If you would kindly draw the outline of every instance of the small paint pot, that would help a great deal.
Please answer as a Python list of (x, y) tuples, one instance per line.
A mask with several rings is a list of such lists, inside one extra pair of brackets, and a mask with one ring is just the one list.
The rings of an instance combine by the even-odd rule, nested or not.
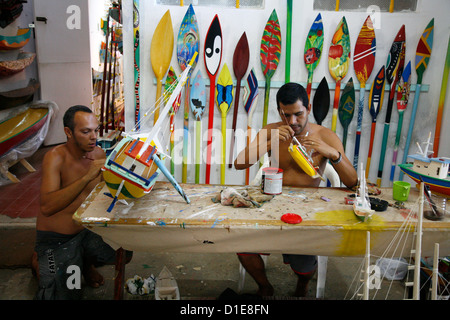
[(278, 168), (269, 167), (267, 168), (263, 168), (262, 173), (261, 187), (262, 191), (264, 194), (275, 195), (280, 194), (282, 193), (283, 175), (283, 170)]

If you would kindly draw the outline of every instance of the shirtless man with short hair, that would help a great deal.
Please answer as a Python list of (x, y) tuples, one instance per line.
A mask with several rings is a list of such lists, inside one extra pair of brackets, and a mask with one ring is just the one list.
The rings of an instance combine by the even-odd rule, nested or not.
[[(327, 160), (331, 162), (343, 183), (350, 188), (355, 186), (358, 180), (356, 171), (346, 156), (342, 143), (336, 134), (329, 129), (307, 121), (311, 110), (306, 91), (301, 85), (294, 83), (287, 83), (280, 88), (277, 94), (277, 108), (282, 121), (269, 124), (260, 131), (250, 145), (240, 152), (234, 163), (236, 169), (241, 170), (252, 166), (265, 152), (269, 153), (272, 167), (277, 167), (283, 169), (283, 185), (302, 187), (318, 187), (321, 181), (319, 178), (313, 179), (302, 170), (288, 152), (288, 148), (294, 136), (301, 142), (308, 152), (312, 152), (313, 165), (319, 168), (320, 174), (324, 171)], [(306, 296), (309, 281), (313, 276), (316, 270), (317, 262), (316, 256), (300, 255), (283, 255), (284, 262), (289, 264), (298, 277), (297, 287), (295, 292), (295, 296)], [(265, 272), (264, 263), (259, 254), (249, 253), (238, 253), (239, 261), (259, 285), (258, 295), (273, 295), (273, 288), (267, 278)]]
[(42, 181), (40, 193), (41, 199), (40, 211), (37, 217), (36, 226), (37, 231), (36, 248), (39, 264), (39, 287), (36, 299), (72, 299), (80, 297), (80, 290), (68, 290), (66, 280), (68, 276), (67, 269), (68, 265), (78, 265), (82, 271), (86, 283), (93, 287), (97, 287), (103, 284), (104, 280), (94, 267), (115, 262), (115, 250), (108, 245), (97, 235), (75, 222), (72, 217), (74, 213), (93, 189), (101, 180), (101, 169), (105, 162), (106, 157), (104, 151), (96, 145), (99, 124), (95, 116), (90, 109), (84, 106), (73, 106), (67, 110), (64, 116), (64, 131), (67, 137), (67, 143), (55, 147), (48, 151), (44, 157), (42, 165)]

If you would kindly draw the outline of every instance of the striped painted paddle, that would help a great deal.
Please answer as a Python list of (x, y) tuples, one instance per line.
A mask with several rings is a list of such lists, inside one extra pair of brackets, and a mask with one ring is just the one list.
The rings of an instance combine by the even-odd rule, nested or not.
[(368, 179), (371, 161), (373, 146), (375, 132), (376, 126), (376, 119), (378, 114), (381, 109), (383, 103), (386, 74), (385, 73), (385, 66), (383, 65), (377, 74), (371, 87), (369, 98), (369, 109), (372, 119), (370, 139), (368, 155), (365, 172), (366, 179)]
[[(430, 59), (432, 48), (433, 43), (434, 27), (434, 17), (429, 23), (425, 29), (420, 39), (416, 50), (415, 63), (415, 67), (417, 75), (417, 80), (413, 105), (409, 126), (408, 132), (403, 155), (402, 159), (402, 163), (405, 163), (408, 155), (415, 120), (420, 94), (422, 83), (423, 74), (427, 67)], [(399, 176), (399, 180), (403, 180), (403, 171), (401, 171)]]
[[(199, 29), (195, 13), (191, 3), (190, 4), (181, 24), (178, 35), (177, 42), (177, 60), (182, 70), (185, 70), (194, 53), (199, 51)], [(186, 85), (184, 107), (183, 153), (182, 162), (182, 182), (186, 184), (187, 178), (187, 162), (188, 152), (189, 130), (189, 115), (190, 105), (189, 101), (190, 89), (190, 76), (196, 66), (198, 59), (198, 54), (196, 59), (193, 63)]]
[(394, 178), (399, 143), (401, 135), (403, 119), (404, 112), (407, 106), (409, 97), (411, 80), (411, 62), (409, 61), (403, 72), (399, 82), (397, 93), (397, 108), (399, 115), (395, 144), (394, 143), (393, 156), (390, 177), (390, 181), (393, 182)]
[[(254, 69), (252, 68), (247, 78), (246, 83), (244, 87), (244, 93), (243, 97), (244, 101), (244, 108), (248, 114), (247, 125), (247, 145), (249, 145), (251, 141), (252, 135), (252, 129), (251, 127), (253, 114), (256, 108), (257, 100), (259, 92), (258, 87), (258, 82), (255, 73)], [(250, 168), (246, 168), (246, 185), (249, 185), (250, 182), (249, 179)]]
[(404, 68), (405, 52), (405, 27), (403, 24), (396, 36), (390, 50), (388, 57), (386, 71), (386, 79), (390, 86), (389, 97), (386, 113), (384, 127), (382, 143), (379, 160), (377, 179), (377, 183), (378, 187), (381, 187), (383, 171), (384, 166), (387, 142), (389, 133), (390, 123), (394, 99), (396, 95), (396, 86), (400, 78)]
[(362, 126), (364, 108), (365, 90), (366, 83), (372, 72), (375, 60), (376, 50), (376, 39), (371, 18), (368, 15), (362, 27), (356, 42), (354, 53), (354, 60), (353, 58), (355, 72), (360, 84), (360, 97), (358, 107), (357, 122), (353, 165), (356, 171), (358, 168), (360, 143)]

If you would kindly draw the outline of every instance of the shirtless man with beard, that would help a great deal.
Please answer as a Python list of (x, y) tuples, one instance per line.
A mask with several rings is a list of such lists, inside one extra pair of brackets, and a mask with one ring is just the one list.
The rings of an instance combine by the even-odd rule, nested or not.
[[(282, 121), (269, 124), (260, 130), (255, 139), (239, 154), (234, 163), (236, 169), (243, 170), (253, 165), (262, 156), (267, 152), (271, 160), (271, 167), (281, 168), (283, 172), (283, 185), (299, 187), (318, 187), (321, 181), (319, 178), (313, 179), (302, 170), (288, 152), (288, 148), (294, 136), (301, 142), (308, 152), (312, 152), (311, 156), (315, 167), (319, 167), (319, 170), (322, 174), (329, 159), (338, 174), (342, 183), (351, 188), (355, 186), (358, 180), (356, 171), (346, 156), (343, 146), (339, 138), (332, 130), (307, 121), (311, 110), (306, 91), (301, 85), (294, 83), (287, 83), (280, 88), (276, 98), (278, 111)], [(309, 281), (315, 273), (317, 266), (317, 256), (306, 255), (282, 254), (284, 262), (289, 264), (298, 278), (295, 296), (304, 297), (307, 293)], [(260, 255), (255, 253), (238, 253), (238, 257), (242, 265), (258, 284), (258, 295), (271, 296), (274, 290), (265, 273), (264, 263)]]

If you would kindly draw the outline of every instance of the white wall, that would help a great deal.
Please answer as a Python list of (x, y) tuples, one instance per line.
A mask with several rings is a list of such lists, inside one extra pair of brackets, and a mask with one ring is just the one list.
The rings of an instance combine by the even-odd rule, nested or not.
[[(406, 28), (406, 63), (411, 60), (413, 68), (416, 49), (420, 36), (431, 18), (435, 19), (433, 50), (429, 65), (424, 74), (422, 83), (430, 86), (429, 91), (421, 93), (409, 154), (417, 152), (416, 141), (424, 141), (431, 130), (433, 137), (450, 27), (450, 22), (447, 15), (450, 11), (450, 2), (446, 0), (437, 0), (425, 1), (419, 0), (416, 12), (393, 13), (381, 12), (380, 28), (375, 30), (377, 45), (375, 65), (367, 84), (371, 84), (378, 70), (387, 60), (389, 50), (396, 34), (403, 23)], [(194, 7), (199, 26), (200, 38), (200, 59), (194, 72), (201, 70), (203, 77), (209, 82), (203, 59), (204, 41), (209, 26), (215, 14), (219, 15), (223, 36), (223, 55), (219, 73), (225, 62), (232, 73), (232, 59), (235, 47), (242, 33), (246, 32), (250, 48), (250, 58), (249, 71), (253, 66), (260, 84), (260, 93), (253, 120), (253, 128), (261, 129), (264, 95), (264, 78), (260, 65), (259, 53), (262, 33), (271, 12), (275, 8), (279, 18), (282, 34), (282, 56), (277, 70), (272, 79), (272, 88), (270, 94), (269, 121), (280, 121), (276, 109), (275, 96), (278, 88), (284, 81), (285, 76), (286, 20), (286, 1), (265, 0), (265, 9), (254, 10), (217, 7)], [(150, 47), (153, 33), (159, 21), (165, 12), (170, 9), (175, 37), (176, 39), (181, 22), (188, 7), (156, 5), (154, 1), (141, 1), (141, 107), (148, 110), (155, 103), (156, 89), (154, 74), (151, 67)], [(313, 21), (319, 12), (313, 10), (313, 0), (294, 1), (293, 10), (291, 65), (291, 81), (306, 83), (307, 73), (303, 60), (303, 55), (306, 36)], [(346, 17), (349, 28), (353, 55), (354, 46), (361, 27), (368, 14), (364, 12), (346, 12), (320, 11), (324, 25), (324, 48), (321, 60), (314, 74), (314, 82), (318, 83), (326, 75), (330, 88), (334, 88), (334, 81), (328, 70), (327, 56), (331, 38), (342, 16)], [(132, 20), (132, 0), (123, 0), (124, 25), (125, 87), (126, 111), (126, 127), (129, 131), (134, 124), (134, 95), (133, 60), (125, 57), (133, 57)], [(376, 181), (383, 129), (388, 97), (387, 91), (383, 106), (377, 118), (378, 122), (369, 179)], [(389, 176), (394, 142), (398, 119), (398, 114), (394, 105), (391, 121), (389, 139), (385, 162), (382, 186), (389, 186)], [(360, 161), (366, 162), (370, 137), (371, 118), (368, 108), (368, 89), (366, 91), (360, 154)], [(449, 98), (446, 98), (439, 156), (450, 156), (450, 144), (448, 140), (450, 119)], [(398, 158), (402, 157), (414, 96), (412, 91), (404, 118), (403, 131)], [(357, 111), (349, 127), (346, 155), (353, 159)], [(244, 172), (227, 168), (226, 184), (244, 184)], [(247, 115), (242, 105), (242, 88), (241, 93), (238, 121), (238, 128), (245, 130), (247, 123)], [(216, 165), (212, 167), (211, 183), (219, 183), (220, 166)], [(331, 104), (329, 113), (322, 125), (330, 127), (334, 91), (330, 90)], [(359, 86), (352, 63), (350, 69), (343, 81), (344, 85), (352, 76), (355, 84)], [(176, 44), (174, 44), (174, 51), (171, 64), (179, 75), (181, 71), (176, 58)], [(215, 108), (214, 128), (221, 130), (220, 112)], [(176, 117), (176, 128), (182, 128), (183, 113), (181, 108)], [(189, 165), (187, 182), (194, 182), (194, 165)], [(231, 128), (234, 103), (227, 116), (227, 127)], [(203, 131), (207, 130), (208, 110), (202, 118)], [(181, 168), (176, 166), (175, 177), (181, 182)], [(190, 133), (194, 132), (194, 120), (190, 116)], [(339, 122), (336, 133), (342, 138), (342, 127)], [(412, 85), (417, 82), (417, 75), (413, 69)], [(204, 182), (204, 165), (202, 165), (200, 182)], [(244, 148), (244, 141), (238, 143), (239, 150)], [(207, 87), (207, 99), (209, 99), (209, 87)], [(359, 100), (359, 89), (355, 99)], [(315, 121), (311, 113), (310, 121)], [(203, 146), (206, 151), (206, 139)], [(218, 147), (220, 158), (220, 142)]]

